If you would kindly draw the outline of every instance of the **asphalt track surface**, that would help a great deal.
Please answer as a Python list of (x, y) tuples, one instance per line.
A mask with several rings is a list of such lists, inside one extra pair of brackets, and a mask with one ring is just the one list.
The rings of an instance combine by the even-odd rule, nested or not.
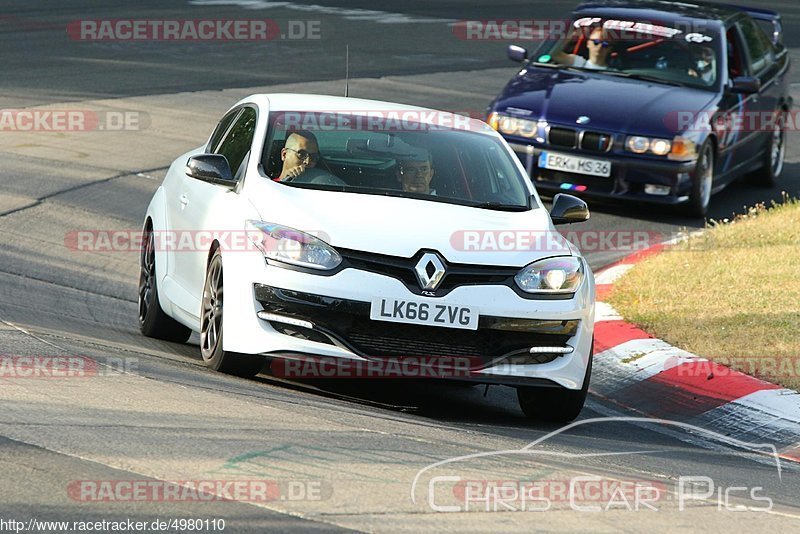
[[(457, 110), (482, 110), (515, 69), (504, 57), (505, 42), (460, 42), (447, 24), (457, 19), (564, 18), (572, 4), (563, 2), (318, 2), (149, 1), (123, 6), (95, 1), (5, 3), (0, 11), (1, 109), (48, 105), (60, 109), (138, 112), (147, 119), (139, 131), (73, 133), (0, 132), (0, 232), (0, 353), (7, 355), (82, 355), (128, 371), (81, 379), (0, 379), (0, 519), (92, 521), (118, 519), (225, 518), (227, 532), (311, 530), (416, 531), (423, 529), (450, 531), (545, 530), (549, 531), (788, 530), (800, 525), (800, 474), (784, 461), (780, 476), (770, 459), (728, 447), (697, 432), (669, 430), (651, 423), (616, 421), (585, 424), (549, 438), (528, 455), (505, 455), (451, 465), (424, 473), (414, 503), (410, 498), (414, 476), (430, 463), (480, 452), (519, 449), (559, 428), (524, 420), (512, 389), (383, 382), (287, 383), (265, 374), (248, 381), (204, 370), (195, 338), (183, 345), (142, 338), (136, 326), (137, 257), (129, 253), (82, 253), (66, 248), (64, 236), (73, 229), (136, 229), (165, 168), (176, 155), (201, 143), (223, 111), (242, 95), (273, 90), (341, 94), (345, 45), (351, 45), (351, 95)], [(770, 512), (732, 511), (723, 506), (764, 506), (747, 492), (735, 491), (727, 502), (718, 495), (683, 506), (670, 497), (657, 502), (658, 511), (616, 505), (606, 512), (579, 512), (562, 502), (547, 512), (434, 512), (428, 504), (427, 484), (433, 474), (475, 480), (566, 480), (588, 474), (623, 480), (655, 481), (672, 491), (682, 476), (709, 476), (716, 488), (759, 487), (775, 504)], [(71, 20), (112, 18), (173, 19), (238, 17), (320, 21), (322, 40), (258, 43), (90, 43), (71, 40), (64, 29)], [(85, 502), (68, 491), (77, 480), (230, 480), (238, 478), (305, 484), (309, 495), (266, 502)], [(592, 204), (593, 216), (582, 230), (645, 230), (666, 235), (705, 224), (662, 209)], [(780, 186), (764, 190), (736, 183), (712, 199), (710, 217), (721, 219), (755, 203), (800, 193), (800, 151), (793, 133)], [(784, 13), (788, 45), (800, 47), (800, 6), (785, 1), (768, 3)], [(580, 420), (637, 415), (608, 401), (591, 396)], [(619, 257), (620, 251), (591, 251), (586, 254), (595, 269)], [(437, 486), (435, 502), (445, 502), (453, 484)]]

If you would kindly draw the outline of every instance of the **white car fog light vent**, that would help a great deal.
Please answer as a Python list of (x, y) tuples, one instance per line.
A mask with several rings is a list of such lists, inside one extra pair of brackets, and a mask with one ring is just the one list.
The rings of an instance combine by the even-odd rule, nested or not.
[(261, 319), (267, 321), (272, 321), (311, 329), (315, 328), (312, 322), (288, 317), (263, 311), (258, 311), (257, 316)]
[(559, 347), (555, 346), (551, 347), (545, 347), (531, 347), (529, 351), (532, 354), (546, 354), (550, 353), (555, 354), (569, 354), (573, 352), (574, 348), (569, 346), (565, 347)]

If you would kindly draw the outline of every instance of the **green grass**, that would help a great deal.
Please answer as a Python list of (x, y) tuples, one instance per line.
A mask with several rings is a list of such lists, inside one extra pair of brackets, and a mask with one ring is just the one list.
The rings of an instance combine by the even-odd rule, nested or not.
[(660, 254), (642, 261), (616, 282), (609, 301), (624, 317), (659, 338), (698, 355), (793, 389), (800, 389), (800, 201), (785, 199), (784, 203), (767, 208), (760, 204), (732, 221), (712, 222), (704, 232)]

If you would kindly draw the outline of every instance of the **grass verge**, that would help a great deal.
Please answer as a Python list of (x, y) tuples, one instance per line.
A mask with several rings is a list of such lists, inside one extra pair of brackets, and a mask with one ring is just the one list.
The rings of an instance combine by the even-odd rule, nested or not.
[(638, 325), (651, 334), (671, 344), (732, 368), (800, 391), (800, 200), (786, 200), (767, 209), (760, 204), (732, 221), (711, 222), (705, 232), (638, 264), (617, 282), (608, 300), (627, 320)]

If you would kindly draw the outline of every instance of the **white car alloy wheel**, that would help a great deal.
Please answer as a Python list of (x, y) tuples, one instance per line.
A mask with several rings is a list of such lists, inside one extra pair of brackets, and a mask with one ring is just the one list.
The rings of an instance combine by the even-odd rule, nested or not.
[(153, 232), (148, 224), (142, 236), (142, 249), (140, 253), (140, 274), (138, 290), (139, 327), (142, 333), (147, 336), (168, 341), (183, 343), (188, 340), (191, 334), (191, 330), (164, 313), (161, 307), (157, 282), (156, 258)]
[(207, 366), (215, 370), (240, 376), (252, 376), (260, 372), (264, 364), (264, 358), (256, 355), (246, 355), (223, 351), (223, 309), (224, 294), (222, 254), (216, 249), (209, 263), (203, 292), (202, 307), (202, 319), (200, 336), (201, 340), (201, 354)]
[(209, 265), (203, 295), (203, 302), (201, 332), (201, 352), (205, 361), (213, 360), (217, 348), (221, 346), (223, 289), (222, 267), (221, 254), (215, 253)]

